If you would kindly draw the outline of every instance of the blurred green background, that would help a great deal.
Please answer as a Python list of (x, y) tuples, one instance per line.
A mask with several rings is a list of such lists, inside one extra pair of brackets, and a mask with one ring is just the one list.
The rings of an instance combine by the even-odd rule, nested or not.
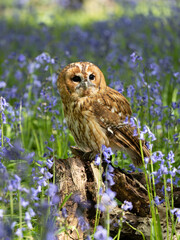
[(0, 18), (5, 19), (12, 23), (15, 21), (19, 21), (23, 24), (35, 25), (39, 23), (44, 23), (50, 26), (57, 25), (71, 25), (78, 24), (83, 26), (92, 23), (96, 21), (106, 20), (116, 16), (120, 17), (124, 15), (133, 16), (136, 14), (142, 14), (147, 15), (151, 13), (155, 16), (165, 17), (166, 16), (170, 16), (174, 6), (175, 7), (180, 5), (179, 0), (150, 0), (152, 1), (144, 0), (39, 0), (1, 0), (0, 5)]

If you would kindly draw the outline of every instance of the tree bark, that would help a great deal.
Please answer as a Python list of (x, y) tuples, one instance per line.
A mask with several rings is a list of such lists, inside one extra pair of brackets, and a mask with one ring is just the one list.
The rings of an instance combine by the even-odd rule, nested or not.
[[(72, 193), (71, 196), (65, 205), (68, 215), (65, 219), (61, 212), (58, 221), (59, 226), (64, 228), (66, 230), (59, 234), (58, 239), (63, 240), (67, 240), (86, 239), (87, 234), (91, 232), (92, 233), (95, 222), (98, 187), (98, 182), (101, 177), (98, 169), (90, 159), (88, 155), (84, 155), (81, 151), (72, 148), (72, 152), (80, 157), (76, 157), (56, 160), (56, 183), (59, 188), (59, 193), (62, 200), (63, 201), (65, 197)], [(115, 185), (112, 186), (112, 190), (116, 192), (116, 197), (119, 201), (124, 202), (124, 200), (131, 201), (133, 205), (133, 210), (131, 212), (126, 212), (124, 217), (127, 223), (131, 224), (135, 228), (143, 232), (146, 239), (150, 239), (150, 235), (151, 219), (148, 194), (145, 185), (145, 178), (144, 173), (128, 173), (118, 168), (114, 170), (114, 179)], [(110, 225), (110, 232), (112, 237), (117, 234), (119, 227), (117, 224), (117, 220), (122, 216), (122, 209), (117, 207), (110, 213), (111, 224)], [(128, 224), (124, 223), (121, 233), (121, 240), (124, 239), (143, 239), (141, 234), (133, 229)], [(161, 221), (161, 226), (163, 230), (163, 239), (166, 239), (166, 232), (167, 230), (165, 205), (161, 204), (158, 208)], [(87, 226), (81, 224), (82, 216), (91, 229), (89, 230), (81, 229)], [(99, 224), (104, 224), (104, 214), (101, 214)], [(176, 195), (175, 206), (179, 201), (180, 197)], [(171, 232), (171, 223), (169, 223), (170, 227), (169, 231)], [(180, 226), (177, 226), (179, 232)]]

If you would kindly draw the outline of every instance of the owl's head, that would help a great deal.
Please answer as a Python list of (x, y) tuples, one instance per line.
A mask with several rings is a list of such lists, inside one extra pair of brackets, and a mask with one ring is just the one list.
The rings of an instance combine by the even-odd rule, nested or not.
[(103, 74), (99, 68), (95, 65), (91, 63), (87, 62), (75, 62), (77, 63), (72, 63), (66, 66), (60, 73), (57, 82), (57, 86), (59, 90), (62, 99), (65, 99), (70, 98), (75, 100), (77, 97), (77, 99), (81, 97), (92, 96), (98, 92), (99, 91), (105, 89), (106, 85), (105, 79)]

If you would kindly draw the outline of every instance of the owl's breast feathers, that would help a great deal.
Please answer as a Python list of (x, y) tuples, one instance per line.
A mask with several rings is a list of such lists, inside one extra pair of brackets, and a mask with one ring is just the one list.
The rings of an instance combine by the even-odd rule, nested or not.
[(106, 136), (105, 132), (100, 125), (97, 120), (93, 113), (93, 103), (95, 99), (91, 97), (83, 97), (75, 101), (68, 104), (64, 104), (64, 111), (68, 127), (70, 130), (74, 138), (76, 143), (80, 149), (86, 152), (92, 151), (96, 153), (100, 152), (102, 145), (106, 145), (107, 146), (109, 145), (109, 141), (107, 136)]
[[(65, 113), (68, 125), (74, 137), (77, 144), (82, 150), (87, 151), (91, 151), (100, 152), (102, 144), (109, 146), (114, 150), (123, 150), (128, 153), (131, 157), (136, 166), (142, 163), (142, 161), (139, 140), (139, 136), (134, 136), (134, 132), (135, 128), (130, 125), (130, 123), (125, 123), (126, 117), (130, 117), (132, 113), (129, 103), (124, 96), (115, 90), (108, 87), (106, 89), (92, 97), (87, 97), (79, 98), (79, 100), (70, 104), (68, 109), (66, 107)], [(144, 157), (149, 157), (149, 151), (146, 146), (144, 141), (142, 141)]]

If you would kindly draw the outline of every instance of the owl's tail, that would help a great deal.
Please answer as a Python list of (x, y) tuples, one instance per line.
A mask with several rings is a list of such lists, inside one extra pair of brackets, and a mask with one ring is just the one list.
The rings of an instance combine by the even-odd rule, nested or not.
[[(128, 149), (127, 152), (130, 156), (135, 166), (139, 166), (143, 164), (142, 155), (139, 147), (137, 150), (136, 148), (136, 151), (131, 150), (133, 149)], [(145, 158), (149, 158), (150, 160), (150, 152), (146, 145), (145, 146), (145, 141), (144, 144), (142, 147), (143, 153), (143, 157)]]
[[(135, 166), (137, 166), (142, 165), (143, 161), (142, 160), (142, 156), (140, 146), (139, 136), (133, 134), (134, 132), (134, 127), (129, 126), (131, 125), (127, 125), (122, 128), (116, 129), (115, 134), (112, 136), (111, 141), (112, 141), (111, 144), (112, 145), (114, 149), (127, 152), (128, 156), (129, 154)], [(146, 157), (150, 158), (150, 152), (146, 145), (146, 142), (143, 140), (141, 140), (142, 145), (143, 155), (144, 159)]]

